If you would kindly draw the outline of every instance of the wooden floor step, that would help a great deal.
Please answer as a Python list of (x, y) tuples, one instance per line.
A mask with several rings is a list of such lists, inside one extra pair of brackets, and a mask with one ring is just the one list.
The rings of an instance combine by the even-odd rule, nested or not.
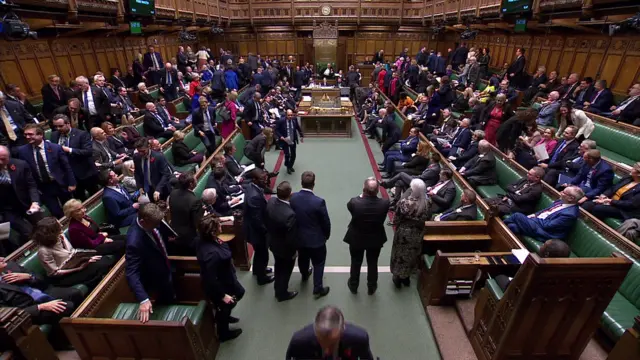
[(423, 238), (424, 241), (491, 241), (490, 235), (486, 234), (426, 234)]

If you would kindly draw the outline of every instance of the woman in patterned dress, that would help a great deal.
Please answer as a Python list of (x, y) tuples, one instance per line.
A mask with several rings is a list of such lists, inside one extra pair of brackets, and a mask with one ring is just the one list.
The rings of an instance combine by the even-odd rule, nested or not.
[(391, 259), (391, 271), (393, 275), (393, 282), (397, 288), (410, 285), (410, 276), (414, 273), (417, 268), (417, 262), (421, 253), (423, 237), (425, 225), (425, 221), (430, 218), (430, 205), (427, 201), (426, 192), (426, 187), (423, 181), (419, 179), (413, 179), (410, 184), (410, 191), (406, 191), (402, 199), (398, 202), (394, 219), (395, 231), (392, 248)]

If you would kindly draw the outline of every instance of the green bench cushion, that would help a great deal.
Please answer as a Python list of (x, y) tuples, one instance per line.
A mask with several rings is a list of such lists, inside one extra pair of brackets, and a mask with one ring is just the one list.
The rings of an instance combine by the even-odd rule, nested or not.
[(155, 89), (157, 90), (154, 90), (149, 93), (151, 97), (152, 96), (155, 99), (157, 99), (159, 95), (159, 89)]
[(490, 293), (493, 297), (499, 300), (503, 297), (504, 293), (503, 291), (493, 277), (486, 280), (485, 286)]
[(606, 218), (604, 221), (605, 223), (614, 229), (616, 229), (620, 226), (621, 226), (623, 222), (621, 219), (611, 218)]
[[(193, 324), (197, 326), (201, 322), (206, 310), (206, 301), (202, 300), (196, 305), (155, 305), (152, 314), (150, 314), (150, 320), (167, 321), (175, 321), (180, 322), (185, 316), (189, 318)], [(112, 319), (125, 320), (138, 320), (138, 315), (139, 303), (120, 303), (110, 318)]]
[(602, 155), (614, 161), (624, 163), (630, 165), (640, 160), (640, 137), (631, 133), (596, 122), (595, 123), (595, 129), (589, 138), (595, 140), (599, 149), (602, 153)]
[(609, 305), (606, 309), (601, 318), (602, 328), (607, 335), (613, 339), (618, 339), (621, 337), (625, 330), (632, 327), (634, 322), (634, 317), (640, 315), (640, 310), (630, 302), (619, 292), (617, 292), (612, 299)]
[(193, 191), (195, 195), (199, 198), (201, 198), (202, 194), (206, 187), (207, 181), (212, 170), (208, 169), (206, 171), (201, 177), (198, 181), (196, 186)]
[[(620, 163), (633, 166), (632, 165), (638, 161), (622, 155), (618, 153), (602, 147), (600, 147), (600, 144), (596, 139), (597, 147), (600, 151), (602, 156), (609, 160), (613, 162)], [(640, 149), (640, 143), (634, 145)]]
[(135, 126), (135, 127), (141, 137), (144, 137), (145, 135), (144, 133), (143, 122), (140, 123)]
[(429, 255), (425, 254), (424, 256), (423, 254), (423, 260), (425, 265), (427, 269), (431, 269), (432, 265), (435, 258), (435, 255)]
[[(38, 275), (46, 279), (46, 272), (42, 266), (40, 261), (37, 255), (37, 249), (35, 249), (31, 252), (28, 255), (19, 260), (17, 263), (33, 273)], [(87, 286), (83, 284), (78, 284), (73, 286), (73, 288), (77, 289), (85, 296), (90, 292)]]

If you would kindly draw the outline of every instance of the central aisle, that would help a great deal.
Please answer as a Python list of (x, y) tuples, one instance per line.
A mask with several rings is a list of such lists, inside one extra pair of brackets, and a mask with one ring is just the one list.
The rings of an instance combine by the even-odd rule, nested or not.
[[(296, 266), (290, 282), (290, 290), (301, 291), (297, 298), (281, 303), (276, 301), (272, 284), (259, 287), (250, 272), (238, 272), (238, 276), (246, 291), (246, 295), (234, 311), (234, 315), (242, 319), (238, 325), (245, 331), (238, 339), (221, 345), (218, 355), (218, 359), (243, 359), (280, 360), (284, 358), (289, 340), (293, 332), (312, 322), (318, 309), (325, 305), (336, 305), (343, 310), (346, 320), (363, 327), (369, 332), (373, 354), (383, 360), (394, 359), (440, 359), (431, 328), (422, 308), (415, 285), (416, 277), (412, 278), (412, 287), (399, 290), (394, 289), (389, 271), (390, 256), (393, 233), (391, 227), (386, 227), (388, 241), (383, 248), (379, 261), (380, 272), (377, 292), (372, 297), (366, 294), (366, 270), (362, 271), (358, 295), (351, 294), (346, 285), (349, 274), (350, 257), (347, 244), (342, 241), (350, 219), (346, 204), (351, 197), (361, 194), (364, 179), (374, 175), (365, 145), (354, 120), (352, 139), (315, 138), (298, 145), (298, 154), (295, 166), (296, 173), (288, 175), (282, 164), (276, 184), (284, 180), (290, 181), (295, 191), (300, 190), (300, 174), (308, 169), (316, 174), (315, 193), (326, 200), (332, 226), (331, 237), (327, 243), (328, 252), (324, 280), (325, 286), (331, 286), (331, 292), (325, 297), (315, 301), (312, 294), (312, 279), (306, 284), (302, 284)], [(279, 153), (272, 150), (266, 154), (266, 167), (271, 170), (278, 161)], [(376, 142), (370, 141), (372, 151), (378, 162), (382, 157)]]

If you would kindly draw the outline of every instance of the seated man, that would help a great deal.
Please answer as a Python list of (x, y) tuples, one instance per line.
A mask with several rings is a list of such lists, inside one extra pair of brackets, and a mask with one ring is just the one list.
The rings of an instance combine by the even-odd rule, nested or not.
[(241, 186), (239, 185), (230, 184), (227, 180), (225, 168), (215, 167), (207, 180), (206, 189), (215, 189), (217, 197), (214, 203), (212, 203), (217, 212), (224, 216), (230, 215), (232, 207), (240, 201), (240, 198), (234, 197), (234, 195), (238, 195), (243, 191)]
[(456, 156), (463, 153), (465, 149), (469, 146), (472, 138), (472, 133), (470, 129), (470, 121), (468, 118), (464, 118), (460, 123), (458, 127), (453, 134), (451, 140), (444, 139), (440, 138), (437, 139), (436, 147), (444, 156), (448, 157), (452, 156)]
[(228, 173), (235, 177), (241, 175), (245, 168), (245, 166), (240, 164), (236, 159), (234, 155), (237, 150), (233, 142), (229, 141), (229, 142), (225, 143), (223, 148), (225, 161), (224, 164)]
[(607, 87), (606, 80), (601, 79), (595, 82), (595, 90), (592, 96), (592, 98), (584, 103), (584, 109), (585, 111), (597, 114), (610, 111), (609, 110), (613, 104), (613, 94)]
[(467, 180), (471, 186), (475, 187), (481, 185), (493, 185), (497, 183), (497, 178), (495, 169), (496, 163), (495, 157), (491, 151), (491, 146), (489, 142), (485, 140), (481, 140), (478, 145), (478, 155), (477, 155), (466, 163), (460, 170), (460, 174)]
[(610, 107), (611, 113), (602, 113), (601, 115), (610, 117), (622, 122), (632, 124), (636, 126), (640, 126), (640, 83), (635, 83), (629, 90), (629, 96), (617, 106)]
[(202, 200), (206, 213), (215, 215), (220, 217), (223, 216), (230, 216), (232, 213), (230, 207), (240, 202), (242, 198), (238, 197), (230, 198), (219, 197), (215, 188), (208, 188), (203, 191)]
[(453, 175), (452, 171), (446, 168), (440, 171), (439, 176), (439, 181), (433, 186), (427, 188), (427, 195), (432, 204), (432, 213), (440, 213), (451, 208), (456, 194), (456, 188), (454, 183), (451, 179)]
[(435, 216), (433, 221), (470, 221), (477, 220), (476, 194), (473, 190), (469, 189), (464, 189), (461, 197), (460, 204), (457, 208), (447, 211)]
[(551, 157), (545, 162), (539, 163), (539, 166), (547, 170), (544, 179), (542, 180), (550, 184), (557, 184), (559, 171), (550, 171), (553, 170), (559, 170), (564, 169), (568, 161), (572, 161), (577, 157), (579, 145), (579, 142), (575, 140), (578, 130), (575, 126), (571, 125), (564, 129), (562, 142), (559, 140), (549, 156)]
[(387, 173), (382, 178), (389, 178), (395, 171), (395, 161), (407, 162), (407, 161), (411, 160), (412, 155), (417, 151), (419, 140), (419, 130), (416, 128), (411, 128), (409, 135), (406, 139), (402, 140), (400, 144), (400, 150), (389, 150), (384, 153), (384, 159), (382, 165), (379, 169), (380, 171), (384, 171)]
[(513, 233), (517, 235), (528, 236), (540, 241), (545, 241), (548, 239), (558, 239), (565, 240), (578, 219), (579, 213), (578, 201), (584, 197), (584, 193), (579, 187), (573, 186), (569, 186), (560, 193), (560, 199), (554, 202), (550, 207), (528, 216), (522, 213), (515, 213), (505, 220), (505, 223)]
[(559, 100), (560, 95), (557, 91), (553, 91), (548, 95), (548, 100), (542, 103), (536, 121), (537, 124), (545, 126), (552, 126), (553, 122), (560, 107), (561, 103)]
[(182, 130), (188, 125), (183, 121), (182, 121), (176, 117), (171, 115), (169, 112), (166, 98), (162, 96), (158, 96), (157, 103), (156, 105), (158, 114), (166, 124), (173, 126), (176, 130)]
[(174, 126), (165, 121), (159, 114), (156, 105), (153, 103), (146, 103), (146, 109), (143, 120), (143, 128), (145, 135), (155, 138), (164, 138), (168, 139), (172, 138), (173, 134), (176, 130)]
[(378, 120), (378, 126), (382, 128), (384, 143), (383, 141), (381, 149), (384, 155), (387, 151), (400, 140), (402, 134), (401, 130), (396, 123), (393, 111), (393, 107), (388, 107), (385, 116), (380, 120)]
[(496, 197), (485, 199), (490, 209), (495, 215), (500, 217), (517, 212), (524, 213), (532, 213), (535, 209), (537, 202), (541, 199), (543, 188), (541, 181), (545, 171), (539, 167), (534, 167), (527, 172), (527, 177), (519, 180), (507, 186), (506, 190), (507, 194), (501, 194)]
[(466, 148), (461, 151), (458, 151), (456, 155), (451, 155), (447, 158), (457, 167), (462, 167), (466, 162), (470, 160), (477, 155), (478, 151), (478, 145), (480, 141), (484, 139), (485, 134), (483, 130), (474, 130), (471, 139), (471, 141)]
[(613, 184), (614, 173), (610, 165), (606, 162), (601, 160), (600, 150), (593, 150), (589, 150), (583, 155), (584, 163), (577, 175), (561, 185), (561, 187), (565, 187), (569, 185), (574, 185), (580, 187), (584, 193), (585, 197), (579, 200), (579, 205), (601, 194)]
[(100, 173), (100, 179), (101, 183), (104, 187), (102, 200), (109, 223), (114, 225), (117, 228), (126, 227), (132, 225), (135, 221), (140, 204), (135, 201), (123, 187), (119, 183), (118, 175), (113, 171), (105, 171)]
[(7, 307), (16, 307), (25, 310), (31, 317), (33, 323), (37, 325), (49, 324), (54, 325), (58, 323), (61, 318), (70, 316), (78, 305), (82, 302), (84, 296), (80, 290), (73, 288), (66, 288), (50, 286), (45, 280), (36, 274), (29, 271), (15, 262), (0, 258), (0, 306)]
[(496, 94), (496, 95), (503, 94), (505, 95), (507, 99), (507, 103), (513, 106), (514, 106), (516, 101), (518, 97), (518, 93), (517, 92), (514, 88), (510, 86), (510, 84), (508, 80), (502, 80), (500, 84), (500, 86)]
[(624, 178), (614, 185), (605, 190), (602, 195), (597, 196), (592, 200), (583, 203), (582, 207), (589, 212), (600, 219), (611, 218), (626, 220), (632, 218), (640, 218), (640, 162), (636, 162), (632, 168), (631, 175)]
[(586, 152), (592, 149), (596, 149), (596, 142), (587, 138), (580, 143), (578, 150), (578, 154), (575, 158), (566, 160), (564, 169), (554, 169), (548, 168), (544, 177), (543, 180), (552, 186), (556, 187), (559, 176), (561, 175), (567, 178), (572, 178), (576, 176), (584, 164), (584, 160), (583, 157)]

